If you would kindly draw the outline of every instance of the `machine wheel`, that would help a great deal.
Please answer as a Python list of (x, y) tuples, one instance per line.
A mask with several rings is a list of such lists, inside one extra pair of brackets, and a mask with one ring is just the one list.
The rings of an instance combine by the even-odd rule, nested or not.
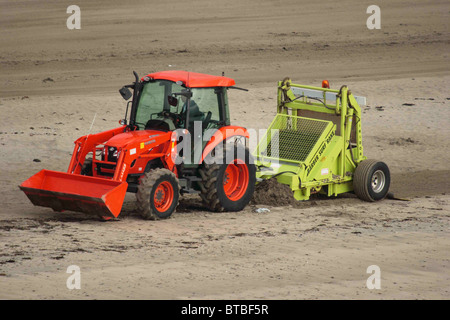
[[(224, 150), (226, 152), (216, 156), (219, 159), (223, 159), (222, 164), (210, 164), (204, 163), (199, 172), (202, 180), (199, 184), (201, 189), (201, 197), (207, 208), (213, 211), (241, 211), (249, 202), (254, 192), (256, 180), (256, 168), (252, 157), (248, 149), (240, 145), (233, 145), (229, 144)], [(226, 163), (226, 156), (227, 152), (233, 152), (234, 155), (230, 163)]]
[(374, 160), (363, 160), (357, 167), (354, 174), (353, 180), (354, 192), (362, 200), (371, 202), (383, 199), (385, 198), (389, 190), (390, 182), (390, 172), (388, 167), (385, 163)]
[(149, 220), (166, 219), (174, 212), (178, 204), (180, 190), (180, 186), (176, 175), (167, 169), (161, 168), (151, 170), (142, 177), (141, 177), (136, 195), (137, 201), (137, 206), (140, 213), (143, 218)]

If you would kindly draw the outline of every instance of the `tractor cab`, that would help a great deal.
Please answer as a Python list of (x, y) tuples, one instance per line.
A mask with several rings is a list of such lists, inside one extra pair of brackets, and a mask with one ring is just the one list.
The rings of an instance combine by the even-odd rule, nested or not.
[[(130, 125), (136, 130), (151, 130), (172, 131), (179, 129), (187, 129), (193, 137), (195, 124), (202, 134), (208, 129), (216, 129), (230, 124), (227, 94), (227, 88), (234, 84), (234, 80), (229, 78), (181, 71), (165, 71), (146, 75), (135, 83), (130, 120)], [(198, 129), (195, 134), (199, 135)]]

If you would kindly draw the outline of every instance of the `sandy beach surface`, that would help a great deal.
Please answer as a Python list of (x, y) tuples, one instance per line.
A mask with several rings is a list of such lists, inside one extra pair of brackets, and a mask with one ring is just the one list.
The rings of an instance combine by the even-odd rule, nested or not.
[[(210, 1), (76, 1), (81, 10), (81, 30), (69, 30), (66, 26), (68, 1), (0, 1), (0, 213), (0, 299), (450, 299), (450, 64), (450, 5), (448, 1), (421, 1), (405, 0), (381, 2), (381, 30), (369, 30), (366, 25), (368, 1), (345, 0), (341, 1)], [(366, 204), (352, 194), (330, 199), (319, 198), (281, 206), (276, 203), (253, 203), (240, 212), (213, 213), (206, 210), (197, 196), (183, 196), (176, 212), (167, 220), (145, 221), (137, 214), (134, 194), (127, 194), (120, 219), (106, 222), (75, 212), (57, 213), (48, 208), (34, 207), (17, 186), (40, 169), (67, 171), (74, 140), (88, 132), (95, 116), (92, 132), (97, 132), (116, 127), (127, 106), (117, 91), (120, 87), (133, 81), (133, 69), (140, 74), (173, 69), (229, 76), (248, 91), (229, 91), (232, 124), (256, 129), (266, 129), (276, 113), (276, 83), (288, 75), (296, 83), (320, 86), (322, 79), (328, 79), (334, 89), (346, 84), (354, 94), (367, 97), (367, 106), (363, 106), (363, 143), (366, 157), (386, 161), (392, 173), (391, 190), (395, 196), (409, 201), (389, 200)], [(81, 289), (69, 290), (66, 285), (70, 265), (79, 266), (81, 274)], [(381, 289), (369, 289), (367, 267), (377, 265), (381, 272)], [(257, 208), (268, 208), (271, 212), (256, 212)]]

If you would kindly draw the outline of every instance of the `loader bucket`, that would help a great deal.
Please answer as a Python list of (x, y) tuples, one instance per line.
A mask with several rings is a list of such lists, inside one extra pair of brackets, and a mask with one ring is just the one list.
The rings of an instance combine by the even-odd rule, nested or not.
[(106, 219), (117, 217), (120, 213), (127, 189), (128, 184), (123, 182), (93, 177), (46, 170), (42, 170), (22, 183), (19, 187), (27, 196), (34, 205), (39, 206), (49, 207), (56, 211), (61, 211), (68, 210), (98, 215)]

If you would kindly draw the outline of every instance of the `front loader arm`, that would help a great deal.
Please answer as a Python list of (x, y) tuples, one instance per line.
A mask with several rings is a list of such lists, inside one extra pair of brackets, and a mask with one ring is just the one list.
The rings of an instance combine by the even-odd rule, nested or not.
[(74, 174), (80, 174), (81, 172), (82, 166), (85, 160), (86, 155), (93, 150), (94, 147), (98, 145), (103, 143), (111, 138), (116, 135), (124, 132), (126, 125), (118, 128), (113, 129), (99, 133), (86, 135), (79, 138), (75, 141), (75, 145), (71, 160), (68, 168), (67, 173)]

